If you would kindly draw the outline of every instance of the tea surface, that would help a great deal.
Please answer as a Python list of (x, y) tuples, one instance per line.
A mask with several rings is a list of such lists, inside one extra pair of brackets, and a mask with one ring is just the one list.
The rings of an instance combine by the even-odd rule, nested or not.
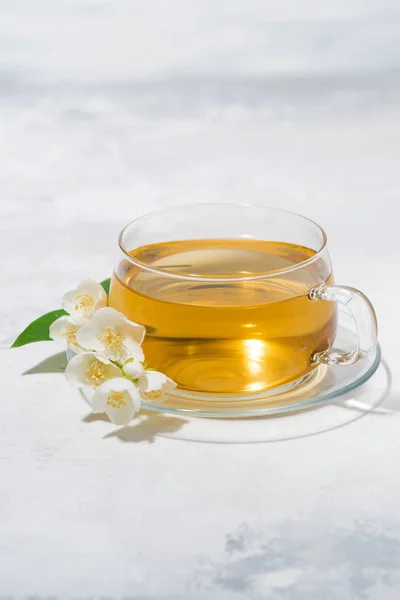
[[(146, 326), (147, 334), (143, 345), (148, 365), (165, 373), (186, 390), (220, 393), (252, 393), (282, 385), (307, 373), (312, 367), (312, 355), (332, 344), (336, 327), (336, 312), (334, 303), (310, 300), (307, 294), (313, 286), (332, 279), (321, 261), (316, 260), (296, 270), (290, 270), (294, 266), (313, 257), (316, 252), (307, 248), (286, 243), (246, 239), (222, 240), (194, 240), (153, 244), (130, 251), (130, 255), (142, 263), (161, 272), (146, 271), (124, 259), (118, 266), (112, 280), (109, 304), (133, 320)], [(279, 272), (275, 277), (249, 280), (245, 277), (268, 274)], [(189, 280), (174, 278), (167, 274), (190, 276)], [(201, 281), (200, 277), (219, 278), (215, 281)], [(240, 281), (228, 281), (234, 277), (242, 277)]]

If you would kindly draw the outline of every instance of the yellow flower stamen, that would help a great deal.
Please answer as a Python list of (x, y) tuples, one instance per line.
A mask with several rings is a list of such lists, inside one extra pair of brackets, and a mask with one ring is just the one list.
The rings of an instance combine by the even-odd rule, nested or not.
[(87, 312), (92, 310), (94, 307), (95, 302), (93, 298), (89, 293), (85, 292), (84, 294), (77, 294), (76, 298), (75, 309), (75, 310), (79, 310), (83, 312)]
[(100, 386), (106, 379), (106, 375), (105, 364), (98, 360), (94, 360), (90, 365), (89, 369), (85, 373), (86, 378), (88, 382), (91, 386), (96, 387)]
[(160, 390), (151, 390), (153, 391), (146, 392), (142, 392), (141, 396), (142, 395), (145, 398), (149, 400), (155, 400), (159, 399), (162, 395), (162, 391)]
[(67, 344), (73, 346), (77, 347), (78, 343), (76, 339), (76, 333), (79, 327), (75, 326), (70, 326), (61, 334), (65, 339)]
[(113, 392), (108, 396), (107, 405), (113, 408), (121, 408), (122, 406), (126, 406), (127, 403), (124, 396), (124, 392), (120, 391), (121, 392)]
[(114, 327), (109, 326), (105, 330), (103, 334), (99, 336), (99, 339), (109, 351), (111, 351), (115, 353), (119, 352), (123, 343), (123, 338), (117, 332)]

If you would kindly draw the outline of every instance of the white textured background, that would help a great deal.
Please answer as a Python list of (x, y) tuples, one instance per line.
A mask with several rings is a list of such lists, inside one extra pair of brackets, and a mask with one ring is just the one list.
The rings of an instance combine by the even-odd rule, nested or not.
[(161, 438), (162, 422), (153, 419), (127, 443), (120, 437), (102, 438), (114, 429), (105, 422), (82, 421), (88, 410), (58, 374), (19, 375), (53, 352), (47, 343), (11, 352), (5, 348), (31, 319), (59, 305), (60, 294), (87, 275), (102, 278), (110, 273), (117, 232), (129, 220), (146, 211), (171, 204), (214, 200), (264, 203), (301, 212), (320, 222), (328, 233), (337, 282), (361, 288), (375, 304), (379, 317), (381, 342), (393, 375), (392, 400), (397, 400), (400, 384), (398, 340), (400, 155), (400, 7), (397, 0), (280, 1), (148, 0), (0, 0), (0, 265), (3, 287), (0, 300), (2, 376), (0, 432), (0, 598), (53, 597), (161, 598), (307, 600), (397, 600), (400, 593), (400, 533), (399, 418), (368, 416), (349, 427), (312, 438), (255, 446), (203, 445)]

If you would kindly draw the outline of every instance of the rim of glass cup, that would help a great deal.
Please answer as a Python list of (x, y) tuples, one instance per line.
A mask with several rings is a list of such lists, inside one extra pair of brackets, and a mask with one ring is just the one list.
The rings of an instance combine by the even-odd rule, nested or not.
[[(326, 248), (327, 244), (327, 236), (323, 228), (316, 222), (311, 219), (293, 211), (266, 206), (243, 203), (237, 203), (206, 202), (187, 205), (175, 205), (164, 209), (152, 211), (144, 214), (130, 221), (121, 231), (118, 237), (118, 244), (121, 250), (128, 260), (142, 270), (162, 276), (180, 280), (192, 281), (194, 279), (198, 281), (215, 282), (228, 282), (258, 280), (276, 277), (284, 273), (292, 272), (304, 267), (314, 262), (319, 258)], [(297, 217), (310, 223), (318, 229), (322, 236), (322, 241), (320, 246), (313, 256), (294, 265), (283, 269), (257, 275), (234, 277), (207, 277), (195, 275), (183, 275), (174, 273), (153, 267), (133, 257), (129, 254), (129, 250), (125, 248), (122, 240), (125, 233), (132, 225), (138, 224), (154, 217), (178, 211), (183, 211), (188, 212), (194, 209), (207, 206), (214, 207), (242, 207), (252, 209), (261, 209)]]

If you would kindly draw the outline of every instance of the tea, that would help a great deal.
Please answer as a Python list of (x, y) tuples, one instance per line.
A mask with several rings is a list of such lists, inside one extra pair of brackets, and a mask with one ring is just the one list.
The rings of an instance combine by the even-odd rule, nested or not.
[[(310, 288), (324, 282), (333, 283), (324, 261), (312, 260), (315, 251), (305, 247), (282, 242), (241, 238), (236, 239), (210, 239), (164, 242), (133, 249), (129, 254), (139, 263), (154, 271), (146, 270), (126, 259), (120, 262), (113, 277), (109, 304), (122, 312), (130, 319), (145, 325), (147, 332), (144, 349), (148, 365), (167, 374), (182, 388), (199, 392), (228, 393), (253, 393), (283, 385), (303, 376), (313, 368), (312, 356), (332, 344), (336, 328), (336, 304), (329, 302), (314, 302), (307, 297)], [(292, 268), (306, 260), (311, 260), (298, 269)], [(188, 277), (180, 279), (172, 275)]]

